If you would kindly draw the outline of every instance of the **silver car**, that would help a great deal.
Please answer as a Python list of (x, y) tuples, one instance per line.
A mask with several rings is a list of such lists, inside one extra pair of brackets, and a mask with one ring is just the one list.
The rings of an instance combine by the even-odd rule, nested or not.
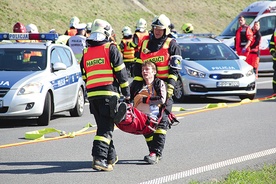
[(0, 120), (3, 119), (33, 118), (37, 119), (37, 124), (43, 126), (48, 125), (53, 114), (62, 111), (69, 111), (71, 116), (77, 117), (82, 116), (84, 109), (84, 103), (85, 85), (81, 75), (80, 67), (70, 47), (60, 44), (55, 44), (49, 41), (43, 41), (32, 43), (28, 39), (46, 40), (51, 39), (56, 40), (57, 34), (28, 34), (0, 33), (0, 40), (7, 39), (22, 39), (28, 42), (18, 43), (14, 42), (8, 43), (7, 42), (0, 44)]
[(251, 66), (245, 62), (244, 58), (240, 57), (228, 46), (218, 40), (213, 38), (196, 36), (191, 35), (189, 36), (180, 36), (176, 39), (182, 50), (182, 68), (175, 87), (174, 95), (174, 99), (180, 102), (190, 96), (237, 96), (241, 99), (249, 98), (250, 99), (254, 99), (256, 92), (256, 77), (252, 66)]

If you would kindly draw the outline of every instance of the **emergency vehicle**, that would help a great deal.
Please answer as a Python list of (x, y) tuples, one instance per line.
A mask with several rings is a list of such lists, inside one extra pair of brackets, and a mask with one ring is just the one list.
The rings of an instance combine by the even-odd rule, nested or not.
[(37, 124), (41, 126), (47, 126), (51, 118), (54, 113), (68, 111), (72, 117), (77, 117), (82, 116), (84, 109), (84, 100), (85, 84), (82, 78), (80, 67), (71, 48), (65, 45), (53, 43), (58, 38), (58, 34), (44, 33), (0, 33), (0, 41), (4, 40), (11, 41), (0, 44), (0, 122), (4, 121), (1, 119), (37, 119)]
[(275, 28), (276, 20), (276, 1), (258, 1), (251, 4), (242, 11), (225, 29), (217, 38), (219, 39), (227, 45), (234, 49), (234, 40), (236, 32), (239, 26), (239, 22), (238, 20), (239, 16), (244, 16), (247, 25), (250, 25), (251, 29), (253, 26), (255, 21), (260, 21), (260, 31), (262, 36), (261, 40), (260, 49), (260, 57), (259, 72), (268, 72), (273, 71), (272, 66), (272, 57), (269, 51), (269, 44), (270, 40)]

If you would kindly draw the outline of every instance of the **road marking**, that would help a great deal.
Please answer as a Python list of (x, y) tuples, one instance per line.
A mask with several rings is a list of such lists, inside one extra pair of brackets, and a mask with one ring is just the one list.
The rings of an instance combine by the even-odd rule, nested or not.
[(150, 180), (140, 183), (141, 184), (158, 184), (165, 183), (181, 179), (198, 174), (210, 171), (224, 167), (228, 166), (247, 161), (263, 157), (270, 155), (272, 155), (276, 153), (276, 148), (272, 148), (272, 149), (265, 150), (263, 151), (257, 152), (239, 157), (215, 163), (192, 169), (184, 171), (169, 175), (158, 178), (152, 179), (154, 180)]

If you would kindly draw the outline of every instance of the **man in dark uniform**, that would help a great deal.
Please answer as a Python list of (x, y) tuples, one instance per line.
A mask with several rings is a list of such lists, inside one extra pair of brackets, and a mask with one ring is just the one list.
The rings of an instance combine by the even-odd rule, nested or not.
[[(167, 85), (167, 95), (166, 108), (168, 112), (171, 112), (173, 102), (172, 97), (174, 89), (175, 84), (177, 80), (179, 74), (178, 70), (170, 66), (170, 56), (178, 55), (181, 56), (181, 50), (175, 39), (168, 37), (170, 31), (170, 27), (169, 27), (171, 23), (168, 17), (163, 14), (159, 16), (155, 17), (151, 25), (152, 27), (152, 36), (149, 38), (143, 41), (140, 52), (140, 58), (136, 60), (134, 71), (135, 76), (132, 84), (131, 85), (131, 93), (136, 91), (137, 88), (141, 88), (143, 84), (143, 80), (141, 72), (142, 70), (142, 64), (147, 61), (150, 61), (155, 63), (157, 67), (157, 72), (156, 77), (161, 79), (165, 81)], [(147, 144), (148, 145), (150, 154), (145, 156), (144, 159), (147, 163), (153, 164), (157, 163), (161, 158), (165, 143), (166, 133), (169, 128), (168, 116), (167, 113), (163, 113), (163, 116), (156, 130), (153, 134), (147, 135), (145, 136)]]
[(130, 99), (130, 93), (129, 89), (127, 72), (122, 59), (122, 56), (116, 44), (109, 41), (112, 34), (112, 26), (107, 22), (97, 18), (93, 23), (90, 37), (87, 40), (88, 48), (84, 49), (84, 53), (80, 64), (84, 80), (86, 81), (87, 94), (90, 105), (90, 112), (94, 115), (97, 126), (97, 132), (94, 138), (92, 150), (93, 161), (92, 168), (96, 170), (105, 171), (112, 171), (114, 166), (118, 159), (113, 142), (112, 137), (114, 129), (114, 118), (116, 114), (115, 109), (116, 109), (118, 98), (120, 97), (119, 88), (120, 87), (122, 93), (126, 99)]

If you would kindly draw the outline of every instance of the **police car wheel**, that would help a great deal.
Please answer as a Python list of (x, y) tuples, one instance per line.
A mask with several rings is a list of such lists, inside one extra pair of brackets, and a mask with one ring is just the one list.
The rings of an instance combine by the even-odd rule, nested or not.
[(73, 117), (79, 117), (83, 115), (84, 109), (84, 102), (85, 104), (84, 97), (84, 92), (82, 88), (80, 86), (80, 90), (79, 88), (76, 104), (75, 107), (69, 111), (70, 115)]
[(247, 99), (247, 98), (251, 100), (253, 100), (255, 96), (255, 94), (251, 94), (247, 95), (241, 95), (238, 97), (242, 100)]
[(174, 101), (179, 102), (183, 102), (185, 99), (184, 94), (183, 83), (180, 77), (179, 76), (176, 82), (175, 88), (174, 89), (174, 93), (173, 97)]
[(40, 115), (37, 121), (37, 124), (40, 126), (47, 126), (49, 124), (51, 117), (51, 96), (49, 92), (46, 95), (46, 96), (44, 104), (43, 112), (41, 116)]

